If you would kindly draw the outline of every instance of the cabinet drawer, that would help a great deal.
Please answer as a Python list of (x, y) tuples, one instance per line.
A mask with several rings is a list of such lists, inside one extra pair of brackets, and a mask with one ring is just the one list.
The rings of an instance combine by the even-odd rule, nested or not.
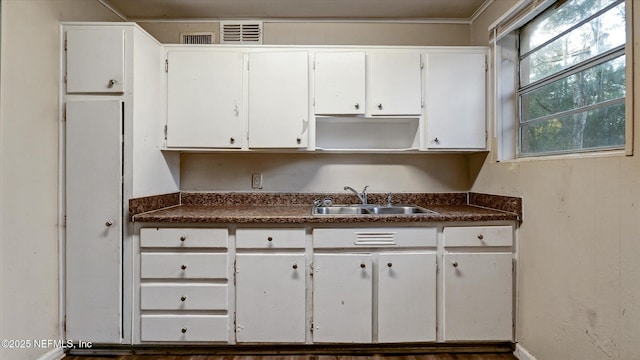
[(243, 248), (305, 248), (305, 229), (236, 229), (236, 248)]
[(228, 229), (189, 228), (141, 228), (140, 247), (165, 247), (188, 248), (227, 248), (228, 244)]
[(141, 341), (162, 341), (185, 342), (211, 341), (222, 342), (228, 342), (229, 338), (229, 319), (228, 315), (141, 315)]
[(446, 227), (444, 230), (444, 247), (475, 247), (498, 246), (512, 246), (513, 242), (513, 231), (511, 226), (486, 226), (482, 227)]
[(227, 278), (227, 254), (193, 253), (143, 253), (141, 256), (141, 278), (145, 279), (156, 278), (179, 279)]
[(408, 228), (347, 228), (325, 229), (313, 229), (313, 248), (347, 248), (388, 246), (399, 247), (435, 247), (437, 242), (436, 228), (406, 227)]
[(141, 284), (141, 310), (228, 310), (228, 286), (223, 284)]

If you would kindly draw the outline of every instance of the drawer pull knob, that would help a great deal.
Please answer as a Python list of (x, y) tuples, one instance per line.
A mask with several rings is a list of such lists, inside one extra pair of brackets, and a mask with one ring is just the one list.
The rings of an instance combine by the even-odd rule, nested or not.
[(298, 268), (298, 265), (296, 264), (295, 263), (292, 267), (294, 270)]
[(180, 241), (184, 242), (186, 240), (186, 236), (184, 235), (183, 234), (180, 238)]
[(270, 243), (273, 239), (272, 237), (268, 237), (267, 239)]
[(186, 301), (187, 297), (183, 295), (183, 297), (182, 295), (180, 299), (182, 302)]
[(105, 226), (109, 227), (113, 225), (113, 221), (109, 220), (105, 222)]
[(356, 108), (354, 109), (359, 109), (360, 107), (359, 103), (355, 103), (354, 107)]
[(453, 261), (452, 263), (453, 267), (457, 268), (459, 264), (458, 263), (457, 261)]
[(390, 262), (386, 264), (388, 265), (387, 266), (390, 268), (391, 268), (393, 264)]
[(377, 106), (378, 109), (381, 110), (382, 110), (383, 107), (381, 103), (380, 102)]
[(184, 326), (181, 330), (181, 331), (183, 334), (187, 332), (187, 328), (185, 327)]
[(360, 266), (363, 270), (364, 269), (366, 268), (366, 265), (363, 263), (361, 263)]
[(476, 237), (480, 240), (483, 240), (484, 239), (484, 235), (482, 234), (480, 234)]
[(181, 269), (184, 270), (188, 269), (187, 268), (187, 265), (181, 265)]

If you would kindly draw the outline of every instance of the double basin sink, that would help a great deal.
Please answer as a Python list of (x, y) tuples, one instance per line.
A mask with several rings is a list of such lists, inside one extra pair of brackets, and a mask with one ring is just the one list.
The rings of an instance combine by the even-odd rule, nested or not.
[(414, 205), (375, 205), (341, 205), (319, 206), (314, 206), (312, 210), (312, 215), (403, 215), (426, 214), (437, 214), (437, 212), (421, 207)]

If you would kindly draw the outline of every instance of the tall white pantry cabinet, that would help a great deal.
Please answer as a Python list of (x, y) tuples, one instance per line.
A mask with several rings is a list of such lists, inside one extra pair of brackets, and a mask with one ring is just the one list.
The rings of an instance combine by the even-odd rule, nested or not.
[(130, 343), (130, 312), (122, 310), (131, 307), (131, 291), (122, 291), (133, 286), (125, 274), (131, 273), (133, 246), (131, 238), (132, 226), (128, 220), (128, 199), (161, 193), (174, 192), (179, 188), (177, 173), (179, 162), (176, 154), (162, 155), (163, 138), (161, 98), (163, 65), (162, 45), (134, 24), (104, 23), (62, 23), (61, 30), (62, 53), (61, 110), (61, 145), (63, 153), (65, 214), (65, 268), (64, 279), (66, 314), (64, 321), (67, 339), (89, 341), (96, 343)]

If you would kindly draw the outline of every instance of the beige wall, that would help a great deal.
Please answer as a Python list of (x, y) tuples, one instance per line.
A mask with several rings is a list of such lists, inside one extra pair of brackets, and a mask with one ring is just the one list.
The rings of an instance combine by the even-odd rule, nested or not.
[[(442, 45), (469, 45), (469, 25), (461, 24), (422, 24), (400, 23), (356, 23), (334, 22), (264, 22), (263, 44), (276, 45), (413, 45), (417, 46)], [(220, 39), (218, 22), (141, 22), (140, 25), (162, 43), (179, 43), (180, 32), (197, 31), (215, 32), (216, 44)]]
[(191, 154), (182, 156), (181, 169), (181, 186), (183, 190), (213, 190), (236, 191), (251, 190), (251, 173), (263, 173), (263, 191), (304, 192), (342, 192), (345, 185), (360, 189), (366, 185), (370, 185), (369, 192), (433, 192), (464, 191), (468, 190), (468, 169), (465, 155), (403, 155), (399, 154), (381, 155), (305, 154), (278, 155), (274, 154), (217, 155), (209, 154)]
[[(59, 339), (58, 242), (57, 200), (58, 186), (58, 110), (59, 68), (59, 20), (115, 21), (119, 20), (94, 0), (1, 0), (1, 27), (0, 151), (0, 339)], [(16, 360), (35, 359), (52, 349), (33, 348), (13, 350), (0, 347), (0, 358), (4, 360)]]
[[(637, 259), (640, 247), (640, 158), (619, 156), (556, 160), (533, 160), (496, 163), (490, 155), (487, 160), (472, 157), (471, 165), (474, 191), (522, 196), (524, 200), (524, 221), (520, 230), (520, 323), (518, 328), (520, 344), (539, 360), (578, 360), (608, 359), (625, 360), (640, 359), (640, 263)], [(474, 45), (486, 45), (487, 26), (513, 4), (515, 0), (495, 1), (472, 28)], [(639, 122), (635, 119), (635, 133), (640, 133)], [(635, 96), (635, 107), (640, 108), (639, 96)], [(640, 79), (636, 73), (635, 82), (640, 84)], [(637, 25), (634, 34), (640, 35)]]

